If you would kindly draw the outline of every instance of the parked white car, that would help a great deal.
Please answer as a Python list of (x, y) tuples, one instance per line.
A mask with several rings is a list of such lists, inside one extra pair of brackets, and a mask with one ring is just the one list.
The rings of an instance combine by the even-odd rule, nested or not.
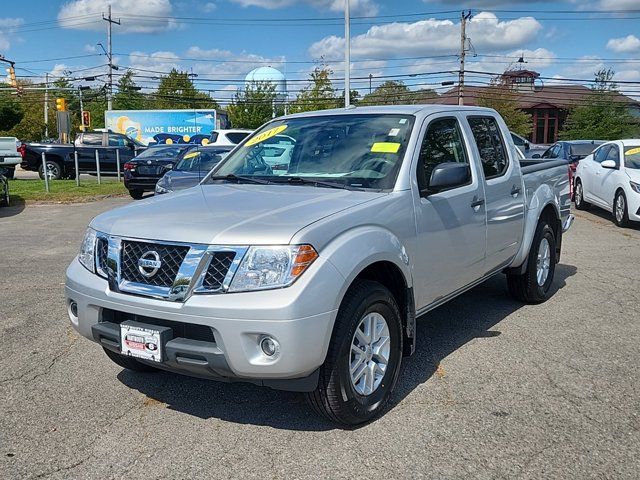
[(612, 212), (616, 224), (621, 227), (627, 226), (630, 221), (640, 222), (640, 139), (631, 139), (608, 142), (602, 145), (578, 164), (575, 176), (575, 205), (578, 210), (587, 210), (592, 204)]
[(252, 130), (244, 129), (230, 129), (224, 130), (218, 129), (220, 130), (213, 130), (207, 145), (224, 146), (235, 146), (252, 133)]

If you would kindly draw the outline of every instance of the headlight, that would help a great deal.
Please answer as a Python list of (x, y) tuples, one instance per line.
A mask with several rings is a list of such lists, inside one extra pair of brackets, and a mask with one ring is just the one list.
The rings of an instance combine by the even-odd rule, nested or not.
[(80, 251), (78, 258), (81, 264), (86, 268), (93, 273), (95, 273), (95, 260), (94, 256), (96, 239), (96, 231), (91, 228), (88, 228), (85, 233), (81, 246)]
[(171, 182), (170, 177), (163, 176), (157, 183), (155, 188), (155, 192), (156, 194), (160, 194), (169, 193), (173, 191), (171, 186)]
[(630, 185), (631, 189), (637, 193), (640, 193), (640, 184), (630, 181)]
[(230, 292), (279, 288), (291, 285), (308, 267), (319, 256), (311, 245), (296, 245), (294, 246), (254, 246), (249, 248), (235, 274), (229, 288)]

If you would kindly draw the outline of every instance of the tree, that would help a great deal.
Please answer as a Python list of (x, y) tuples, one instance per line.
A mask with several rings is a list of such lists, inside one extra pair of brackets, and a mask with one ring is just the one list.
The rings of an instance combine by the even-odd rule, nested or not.
[(613, 140), (623, 138), (633, 138), (640, 134), (640, 123), (633, 117), (627, 104), (630, 100), (619, 93), (617, 85), (613, 80), (614, 71), (610, 69), (600, 69), (596, 74), (594, 83), (591, 87), (591, 92), (584, 99), (581, 105), (575, 107), (570, 110), (566, 121), (559, 137), (566, 140), (579, 139), (592, 139)]
[(533, 123), (531, 115), (520, 109), (518, 104), (517, 97), (518, 93), (513, 86), (499, 79), (495, 79), (485, 88), (484, 88), (478, 98), (478, 105), (496, 110), (502, 117), (510, 130), (522, 136), (526, 137), (531, 134), (533, 127)]
[(284, 111), (283, 106), (275, 102), (277, 97), (275, 90), (276, 86), (270, 82), (253, 82), (242, 90), (237, 91), (231, 103), (227, 109), (230, 121), (235, 128), (242, 128), (255, 129), (275, 116), (283, 115)]
[(197, 90), (192, 80), (187, 72), (181, 72), (173, 68), (169, 74), (161, 78), (157, 91), (152, 95), (154, 99), (151, 106), (155, 109), (176, 109), (199, 108), (207, 108), (216, 109), (220, 106), (208, 94)]
[(407, 97), (409, 96), (410, 92), (409, 88), (401, 81), (385, 81), (372, 92), (364, 96), (360, 102), (361, 105), (391, 105), (407, 103)]
[(140, 88), (136, 84), (133, 78), (134, 74), (130, 69), (120, 77), (117, 86), (117, 92), (114, 96), (113, 103), (115, 110), (137, 110), (145, 108), (145, 99), (143, 94), (139, 92)]
[(330, 77), (334, 73), (327, 66), (317, 66), (310, 74), (310, 84), (305, 87), (298, 95), (295, 101), (291, 104), (290, 111), (295, 113), (335, 108), (342, 105), (341, 99), (336, 97), (334, 88)]

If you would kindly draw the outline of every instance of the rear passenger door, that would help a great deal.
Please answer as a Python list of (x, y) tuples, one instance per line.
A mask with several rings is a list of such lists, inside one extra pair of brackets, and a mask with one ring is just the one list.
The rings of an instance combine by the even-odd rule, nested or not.
[[(481, 174), (475, 162), (471, 162), (472, 155), (468, 147), (468, 143), (458, 117), (445, 117), (432, 120), (423, 128), (421, 146), (415, 172), (418, 191), (414, 198), (414, 209), (416, 217), (417, 243), (413, 256), (415, 293), (417, 305), (421, 307), (431, 304), (471, 283), (482, 275), (485, 252), (486, 219), (484, 205), (478, 203), (484, 196)], [(436, 165), (450, 162), (467, 163), (471, 172), (467, 183), (435, 193), (429, 192), (428, 186), (432, 171)]]
[(524, 221), (524, 194), (522, 190), (522, 180), (519, 167), (508, 153), (507, 143), (503, 137), (499, 122), (494, 116), (469, 116), (467, 119), (473, 135), (483, 171), (487, 222), (486, 255), (485, 272), (490, 272), (501, 268), (507, 265), (517, 253), (523, 235)]
[(103, 143), (103, 132), (91, 132), (89, 133), (83, 133), (80, 139), (79, 145), (76, 146), (76, 150), (78, 157), (79, 168), (81, 172), (96, 172), (95, 152), (96, 150), (101, 151)]

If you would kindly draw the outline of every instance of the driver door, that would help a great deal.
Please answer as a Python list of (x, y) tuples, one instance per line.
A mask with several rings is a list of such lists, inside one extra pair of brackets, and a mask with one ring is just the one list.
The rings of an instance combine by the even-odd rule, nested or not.
[[(424, 307), (464, 287), (482, 276), (483, 272), (486, 248), (486, 212), (484, 204), (484, 184), (476, 162), (471, 162), (472, 154), (459, 120), (455, 117), (433, 119), (424, 130), (416, 170), (417, 192), (414, 196), (414, 209), (416, 217), (417, 241), (413, 259), (415, 271), (414, 280), (417, 306)], [(464, 162), (470, 165), (470, 178), (466, 184), (435, 193), (428, 192), (428, 182), (435, 166), (447, 162)]]
[(615, 169), (603, 168), (601, 163), (597, 168), (599, 168), (599, 173), (596, 177), (596, 182), (594, 186), (596, 197), (609, 208), (613, 208), (614, 197), (617, 177), (620, 170), (620, 153), (618, 145), (614, 144), (610, 146), (607, 156), (604, 160), (611, 160), (615, 162), (617, 166)]

